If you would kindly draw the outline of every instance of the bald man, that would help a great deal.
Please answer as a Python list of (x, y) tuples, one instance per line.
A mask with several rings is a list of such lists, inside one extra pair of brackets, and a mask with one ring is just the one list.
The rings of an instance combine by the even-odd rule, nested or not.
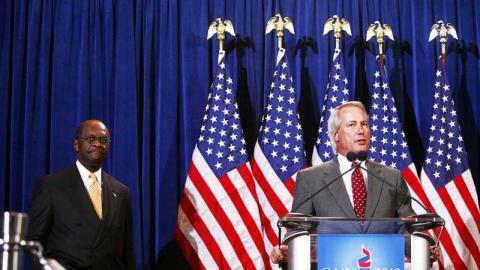
[(87, 120), (79, 125), (73, 141), (73, 146), (78, 160), (69, 168), (45, 177), (38, 181), (33, 192), (32, 204), (29, 214), (29, 228), (28, 239), (38, 241), (45, 247), (45, 256), (55, 259), (67, 269), (86, 270), (135, 269), (133, 248), (131, 207), (129, 189), (124, 185), (101, 169), (101, 165), (107, 156), (110, 144), (110, 133), (105, 124), (97, 120)]

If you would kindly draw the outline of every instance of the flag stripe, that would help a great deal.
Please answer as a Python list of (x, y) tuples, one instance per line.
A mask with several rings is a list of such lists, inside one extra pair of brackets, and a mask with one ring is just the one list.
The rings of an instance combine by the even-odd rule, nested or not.
[(293, 177), (291, 177), (285, 181), (284, 184), (287, 189), (290, 193), (292, 197), (294, 196), (295, 188), (295, 181)]
[[(195, 269), (205, 269), (202, 260), (213, 260), (217, 267), (221, 269), (224, 267), (230, 267), (217, 243), (204, 222), (199, 216), (189, 198), (186, 196), (181, 199), (180, 205), (179, 216), (186, 218), (190, 222), (188, 226), (177, 227), (177, 231), (176, 240), (179, 241), (179, 245), (183, 248), (184, 254), (191, 267)], [(190, 237), (188, 238), (185, 236), (187, 228), (189, 232), (188, 234), (196, 234), (196, 237)], [(192, 225), (189, 220), (195, 220), (194, 230), (190, 230)], [(197, 247), (206, 243), (209, 245), (205, 245), (205, 249), (201, 249)], [(213, 263), (209, 263), (209, 268), (212, 268)], [(195, 241), (195, 239), (201, 239), (201, 241)], [(198, 248), (195, 250), (194, 245)], [(193, 240), (193, 243), (189, 242)]]
[[(195, 186), (198, 190), (200, 195), (205, 201), (207, 206), (225, 233), (226, 238), (228, 239), (232, 246), (238, 258), (242, 264), (242, 265), (249, 266), (255, 265), (254, 264), (245, 248), (237, 231), (233, 225), (231, 220), (223, 208), (227, 200), (222, 200), (218, 201), (216, 196), (209, 188), (206, 181), (202, 177), (194, 164), (192, 164), (190, 171), (190, 177), (191, 181)], [(229, 212), (230, 216), (234, 213)], [(230, 208), (229, 210), (234, 210)]]
[[(427, 209), (432, 209), (432, 207), (430, 201), (427, 196), (416, 174), (408, 167), (402, 171), (402, 174), (407, 183), (410, 188), (410, 190), (414, 192), (416, 196), (415, 197), (419, 199)], [(422, 212), (425, 211), (420, 205)], [(410, 166), (414, 166), (412, 163)]]
[[(429, 194), (429, 199), (431, 203), (431, 210), (441, 216), (445, 221), (445, 229), (442, 233), (440, 240), (443, 246), (442, 251), (446, 251), (450, 258), (453, 265), (457, 268), (466, 269), (466, 266), (461, 257), (459, 250), (457, 250), (456, 246), (460, 246), (463, 243), (458, 243), (451, 235), (458, 235), (458, 232), (456, 232), (455, 228), (451, 228), (453, 223), (446, 209), (437, 192), (430, 181), (422, 182), (426, 194)], [(421, 179), (426, 179), (425, 171), (421, 171)], [(436, 228), (434, 231), (437, 236), (439, 235), (440, 229)], [(449, 265), (448, 262), (444, 261), (444, 265)]]
[(275, 230), (276, 226), (276, 220), (278, 217), (276, 213), (271, 206), (267, 200), (267, 198), (262, 189), (257, 185), (257, 193), (259, 197), (259, 201), (260, 207), (264, 216), (262, 219), (262, 223), (265, 235), (268, 240), (270, 245), (276, 245), (278, 242), (278, 237)]
[(183, 247), (185, 252), (185, 257), (190, 265), (195, 269), (202, 269), (202, 270), (206, 269), (197, 255), (196, 251), (191, 245), (185, 237), (183, 233), (183, 232), (180, 231), (178, 227), (177, 226), (175, 235), (177, 243)]
[(457, 188), (459, 193), (462, 197), (465, 204), (473, 218), (473, 221), (476, 223), (477, 227), (477, 234), (480, 229), (480, 214), (475, 202), (462, 176), (457, 176), (455, 180), (454, 181), (455, 185)]
[[(443, 265), (455, 265), (455, 269), (463, 270), (464, 269), (468, 269), (460, 256), (459, 252), (455, 249), (455, 245), (450, 234), (448, 230), (443, 230), (441, 237), (440, 235), (441, 250), (447, 251), (443, 254), (443, 255), (447, 254), (449, 260), (444, 260), (442, 264)], [(440, 231), (441, 230), (437, 228), (435, 229), (434, 230), (436, 235), (439, 235)]]
[[(259, 207), (259, 212), (263, 229), (266, 234), (267, 238), (270, 239), (276, 243), (278, 242), (278, 239), (272, 226), (271, 226), (269, 218), (266, 215), (264, 211), (265, 209), (261, 203), (261, 201), (258, 197), (258, 192), (256, 188), (254, 180), (252, 175), (244, 170), (243, 170), (239, 173), (241, 173), (243, 178), (248, 180), (247, 182), (252, 184), (250, 186), (249, 184), (250, 191), (253, 195), (258, 203), (259, 203), (261, 207)], [(269, 260), (268, 256), (269, 252), (266, 252), (267, 258), (268, 262)], [(266, 247), (265, 248), (265, 252), (266, 251), (270, 250)], [(268, 265), (267, 262), (266, 265)]]
[[(451, 186), (448, 184), (443, 188), (437, 190), (441, 199), (448, 211), (452, 219), (458, 233), (466, 246), (469, 250), (478, 265), (480, 265), (480, 254), (478, 246), (472, 236), (472, 235), (466, 226), (463, 219), (460, 215), (456, 206), (447, 190)], [(455, 198), (457, 202), (459, 198)]]
[(252, 164), (252, 169), (256, 179), (259, 190), (259, 201), (263, 210), (267, 211), (266, 218), (265, 222), (263, 224), (266, 235), (272, 245), (276, 245), (278, 242), (278, 237), (275, 232), (274, 228), (275, 228), (276, 219), (285, 215), (288, 211), (285, 206), (264, 176), (262, 170), (258, 167), (258, 163), (256, 161), (254, 157), (251, 162)]
[(262, 190), (273, 209), (277, 214), (280, 217), (284, 215), (288, 212), (288, 210), (283, 203), (273, 188), (271, 187), (269, 182), (265, 177), (262, 170), (259, 168), (258, 164), (254, 158), (252, 161), (252, 168), (258, 184)]
[[(241, 216), (254, 244), (258, 251), (259, 255), (263, 261), (262, 265), (269, 266), (269, 259), (266, 253), (263, 242), (263, 238), (260, 231), (261, 225), (254, 220), (249, 211), (249, 209), (259, 209), (256, 204), (245, 205), (244, 202), (255, 202), (253, 198), (245, 200), (240, 196), (239, 191), (241, 191), (248, 196), (252, 196), (251, 190), (249, 187), (252, 183), (251, 173), (246, 164), (242, 164), (235, 172), (238, 173), (236, 177), (233, 172), (228, 173), (230, 177), (225, 176), (224, 175), (220, 181), (231, 198)], [(251, 239), (247, 239), (245, 245), (248, 251), (252, 248), (248, 243)], [(231, 179), (241, 179), (243, 183), (239, 183), (239, 181), (232, 181)], [(251, 254), (252, 257), (257, 255)], [(245, 191), (245, 183), (247, 188)]]

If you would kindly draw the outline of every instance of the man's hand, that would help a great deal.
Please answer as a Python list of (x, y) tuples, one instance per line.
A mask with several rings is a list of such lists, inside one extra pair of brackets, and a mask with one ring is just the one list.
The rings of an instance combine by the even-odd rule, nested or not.
[(289, 262), (288, 261), (288, 246), (286, 245), (280, 245), (282, 246), (280, 246), (278, 245), (274, 246), (272, 251), (270, 255), (271, 261), (276, 264)]

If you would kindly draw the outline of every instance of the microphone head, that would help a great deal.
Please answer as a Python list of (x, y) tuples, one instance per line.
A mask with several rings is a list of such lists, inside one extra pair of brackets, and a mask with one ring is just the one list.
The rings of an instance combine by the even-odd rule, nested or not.
[(356, 160), (357, 158), (357, 154), (351, 151), (347, 153), (346, 156), (347, 160), (350, 162), (352, 162)]
[(356, 154), (357, 155), (357, 159), (360, 161), (362, 161), (366, 160), (367, 156), (367, 152), (365, 151), (361, 151)]
[(360, 151), (356, 153), (351, 151), (346, 154), (346, 159), (347, 157), (348, 161), (352, 162), (356, 160), (362, 161), (366, 160), (367, 154), (367, 152), (365, 151)]

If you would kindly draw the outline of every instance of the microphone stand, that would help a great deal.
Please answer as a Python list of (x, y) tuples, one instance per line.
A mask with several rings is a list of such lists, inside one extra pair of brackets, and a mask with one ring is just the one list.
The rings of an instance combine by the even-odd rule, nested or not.
[[(435, 213), (430, 212), (420, 201), (408, 193), (402, 190), (390, 183), (386, 181), (367, 167), (359, 166), (362, 170), (366, 171), (368, 175), (372, 175), (373, 177), (397, 191), (408, 198), (414, 201), (424, 209), (428, 213), (419, 215), (411, 216), (416, 221), (405, 225), (410, 234), (418, 235), (432, 242), (431, 236), (427, 235), (421, 232), (432, 229), (436, 227), (441, 226), (440, 232), (435, 243), (434, 247), (437, 247), (439, 244), (439, 240), (445, 226), (445, 220)], [(425, 219), (432, 219), (427, 222), (423, 221)]]

